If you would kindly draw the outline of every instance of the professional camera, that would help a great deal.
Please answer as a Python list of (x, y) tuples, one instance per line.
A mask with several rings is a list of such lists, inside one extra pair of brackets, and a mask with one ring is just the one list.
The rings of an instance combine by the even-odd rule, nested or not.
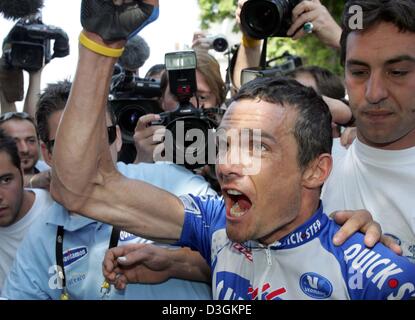
[(136, 125), (139, 118), (143, 115), (150, 113), (160, 113), (161, 111), (159, 106), (158, 99), (161, 95), (160, 82), (152, 79), (153, 80), (142, 79), (134, 75), (133, 72), (125, 70), (118, 65), (116, 69), (119, 73), (113, 76), (111, 84), (109, 99), (112, 108), (116, 117), (122, 133), (123, 139), (127, 142), (134, 142), (133, 137)]
[[(249, 68), (243, 69), (241, 73), (241, 84), (244, 84), (259, 77), (274, 77), (283, 76), (295, 70), (297, 67), (302, 66), (302, 59), (298, 56), (292, 55), (286, 51), (284, 54), (268, 61), (267, 64), (269, 67), (264, 69), (259, 67)], [(271, 67), (271, 63), (282, 59), (284, 61)]]
[(213, 49), (218, 52), (223, 52), (227, 50), (229, 45), (227, 39), (222, 35), (218, 35), (214, 36), (208, 36), (206, 39), (207, 43), (208, 42), (210, 50), (211, 49)]
[[(214, 119), (213, 110), (197, 108), (189, 101), (197, 92), (196, 75), (196, 56), (194, 51), (169, 52), (165, 56), (165, 65), (168, 72), (170, 91), (179, 101), (177, 108), (173, 111), (160, 113), (161, 119), (152, 123), (152, 125), (164, 125), (171, 133), (172, 138), (171, 145), (165, 140), (165, 155), (167, 153), (173, 157), (173, 162), (177, 164), (182, 164), (189, 169), (194, 169), (203, 166), (208, 163), (208, 139), (209, 130), (213, 130), (218, 126)], [(203, 141), (198, 141), (197, 136), (194, 135), (195, 132), (203, 134)]]
[(292, 23), (291, 16), (292, 18), (292, 10), (303, 0), (249, 0), (243, 4), (240, 15), (242, 29), (251, 37), (257, 39), (264, 39), (270, 37), (286, 37), (288, 29), (289, 29)]
[[(53, 58), (60, 57), (66, 57), (69, 53), (69, 47), (68, 36), (62, 29), (52, 26), (43, 24), (39, 15), (19, 19), (15, 25), (11, 30), (4, 41), (3, 46), (3, 50), (7, 63), (13, 67), (30, 71), (35, 71), (40, 70), (46, 64), (50, 62)], [(53, 51), (53, 55), (51, 52), (51, 40), (54, 40)]]

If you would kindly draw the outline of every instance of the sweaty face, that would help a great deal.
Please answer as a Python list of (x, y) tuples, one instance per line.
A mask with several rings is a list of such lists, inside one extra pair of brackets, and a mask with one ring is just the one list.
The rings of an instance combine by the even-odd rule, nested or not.
[[(218, 103), (215, 96), (212, 92), (207, 83), (204, 76), (198, 71), (196, 70), (197, 93), (196, 94), (199, 102), (199, 106), (207, 109), (210, 108), (216, 107)], [(176, 109), (178, 101), (175, 97), (171, 94), (169, 84), (168, 84), (166, 89), (162, 98), (162, 102), (161, 104), (164, 111), (171, 111)], [(197, 101), (194, 97), (189, 101), (197, 108)]]
[(4, 129), (7, 134), (15, 139), (18, 149), (21, 160), (21, 167), (25, 173), (32, 173), (32, 171), (39, 158), (39, 148), (37, 136), (35, 128), (31, 122), (27, 120), (22, 120), (12, 119), (2, 124), (1, 128)]
[(14, 166), (9, 155), (5, 152), (1, 150), (0, 155), (0, 227), (6, 227), (16, 222), (19, 218), (19, 213), (22, 205), (23, 197), (23, 184), (21, 171)]
[(407, 32), (399, 32), (398, 28), (389, 23), (381, 23), (363, 32), (352, 32), (347, 38), (346, 71), (346, 84), (350, 100), (350, 105), (355, 116), (359, 139), (368, 145), (375, 147), (393, 150), (407, 148), (415, 146), (415, 33)]
[[(264, 101), (246, 99), (232, 103), (225, 114), (220, 127), (228, 133), (234, 130), (239, 132), (246, 129), (261, 129), (261, 142), (259, 155), (249, 161), (260, 161), (260, 169), (258, 175), (244, 175), (244, 167), (249, 164), (244, 162), (239, 164), (229, 161), (225, 164), (217, 164), (217, 174), (223, 193), (226, 205), (227, 233), (230, 239), (237, 242), (241, 242), (251, 239), (259, 240), (266, 244), (271, 243), (285, 235), (283, 230), (296, 219), (300, 207), (301, 179), (302, 175), (297, 160), (297, 144), (293, 132), (293, 128), (297, 114), (295, 110)], [(228, 140), (227, 154), (229, 158), (236, 144)]]

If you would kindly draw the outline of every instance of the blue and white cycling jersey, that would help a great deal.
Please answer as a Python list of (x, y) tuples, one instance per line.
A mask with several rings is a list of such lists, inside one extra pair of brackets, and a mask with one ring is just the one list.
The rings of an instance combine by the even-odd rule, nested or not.
[(415, 297), (415, 266), (404, 257), (398, 256), (380, 243), (371, 249), (365, 248), (363, 235), (359, 233), (353, 235), (343, 245), (336, 247), (331, 240), (340, 227), (324, 214), (322, 205), (309, 220), (279, 241), (266, 247), (255, 241), (248, 241), (244, 243), (234, 243), (227, 236), (225, 227), (226, 221), (225, 205), (223, 199), (216, 197), (198, 197), (189, 195), (180, 197), (185, 207), (185, 219), (180, 241), (176, 244), (188, 246), (200, 251), (212, 268), (212, 286), (214, 299), (263, 299), (267, 300), (278, 299), (406, 299)]

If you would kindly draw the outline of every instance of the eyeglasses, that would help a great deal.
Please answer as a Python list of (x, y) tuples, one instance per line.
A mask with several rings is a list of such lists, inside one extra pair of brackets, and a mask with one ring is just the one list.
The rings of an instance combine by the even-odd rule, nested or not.
[[(108, 140), (109, 145), (111, 145), (115, 142), (116, 138), (116, 126), (117, 125), (107, 126)], [(44, 143), (50, 152), (53, 148), (55, 141), (55, 139), (53, 139), (46, 142)]]
[(32, 122), (33, 124), (34, 120), (33, 119), (28, 113), (24, 112), (7, 112), (5, 113), (0, 115), (0, 123), (5, 122), (12, 119), (28, 120)]

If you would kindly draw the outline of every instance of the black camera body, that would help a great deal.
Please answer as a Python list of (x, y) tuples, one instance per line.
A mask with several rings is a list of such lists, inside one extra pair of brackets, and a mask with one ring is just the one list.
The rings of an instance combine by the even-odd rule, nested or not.
[(135, 75), (130, 71), (126, 71), (121, 68), (120, 72), (112, 77), (110, 92), (108, 99), (121, 130), (124, 142), (130, 143), (134, 142), (133, 137), (136, 125), (139, 118), (143, 115), (150, 113), (159, 113), (162, 111), (159, 105), (158, 99), (161, 95), (160, 82), (152, 79), (153, 80), (142, 79)]
[[(209, 131), (214, 129), (218, 126), (213, 114), (214, 110), (197, 108), (189, 101), (197, 92), (196, 75), (196, 57), (193, 51), (183, 51), (181, 52), (166, 53), (166, 68), (168, 72), (170, 92), (177, 98), (179, 102), (175, 110), (161, 113), (159, 121), (153, 121), (151, 125), (164, 125), (171, 133), (173, 139), (171, 145), (165, 145), (165, 152), (172, 154), (174, 163), (183, 165), (189, 169), (195, 169), (203, 166), (208, 163), (208, 155)], [(193, 129), (203, 134), (203, 141), (195, 140), (192, 134)], [(192, 163), (188, 161), (189, 156), (193, 158), (201, 159), (203, 161)]]
[[(66, 57), (69, 53), (69, 42), (67, 34), (61, 29), (53, 26), (43, 24), (40, 18), (33, 17), (29, 18), (20, 18), (11, 30), (4, 41), (3, 45), (3, 49), (7, 63), (13, 67), (30, 71), (35, 71), (40, 70), (46, 64), (50, 62), (53, 58), (60, 57)], [(51, 52), (51, 40), (54, 40), (53, 51), (53, 55)]]
[(136, 125), (140, 117), (149, 113), (154, 113), (158, 114), (162, 111), (159, 104), (159, 98), (161, 95), (160, 82), (155, 80), (142, 79), (135, 75), (130, 71), (124, 70), (121, 66), (116, 65), (116, 71), (112, 78), (109, 97), (108, 98), (111, 108), (116, 118), (122, 134), (123, 145), (118, 157), (119, 160), (128, 163), (134, 162), (136, 155), (136, 151), (133, 138)]
[(292, 10), (303, 0), (249, 0), (243, 4), (240, 15), (242, 29), (251, 37), (257, 39), (264, 39), (270, 37), (287, 37), (287, 32), (292, 23)]
[[(243, 69), (241, 73), (241, 83), (242, 85), (248, 82), (257, 78), (271, 77), (275, 77), (284, 76), (293, 71), (297, 68), (303, 65), (301, 57), (293, 55), (286, 51), (283, 55), (267, 61), (267, 68), (256, 67)], [(271, 63), (276, 61), (280, 61), (280, 62), (271, 66)]]

